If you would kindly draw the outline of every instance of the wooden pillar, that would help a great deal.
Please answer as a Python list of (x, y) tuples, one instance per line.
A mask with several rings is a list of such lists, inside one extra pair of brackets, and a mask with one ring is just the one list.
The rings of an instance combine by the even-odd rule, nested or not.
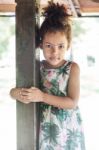
[[(16, 86), (19, 87), (27, 87), (36, 86), (36, 88), (39, 84), (39, 59), (38, 61), (36, 57), (35, 44), (35, 0), (16, 0), (17, 5), (16, 8)], [(17, 102), (17, 150), (37, 150), (37, 125), (37, 120), (38, 116), (37, 105), (36, 103), (24, 104), (20, 102)]]

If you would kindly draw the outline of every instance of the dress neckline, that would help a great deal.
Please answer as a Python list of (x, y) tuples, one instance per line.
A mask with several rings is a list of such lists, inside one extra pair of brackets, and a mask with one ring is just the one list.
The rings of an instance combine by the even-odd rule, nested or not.
[(47, 67), (45, 65), (46, 61), (44, 59), (42, 62), (42, 67), (47, 70), (56, 70), (61, 68), (65, 68), (63, 67), (67, 65), (69, 61), (68, 60), (64, 60), (64, 63), (60, 66), (55, 68)]

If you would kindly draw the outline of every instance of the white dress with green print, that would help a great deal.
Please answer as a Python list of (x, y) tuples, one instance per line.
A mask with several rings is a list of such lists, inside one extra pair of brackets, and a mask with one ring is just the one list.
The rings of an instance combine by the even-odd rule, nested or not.
[[(39, 150), (85, 150), (84, 137), (82, 125), (82, 122), (78, 106), (74, 109), (62, 109), (48, 105), (44, 103), (41, 103), (40, 106), (40, 123), (39, 142)], [(64, 65), (58, 68), (54, 69), (48, 69), (44, 67), (44, 61), (42, 61), (41, 64), (40, 68), (41, 80), (41, 89), (45, 92), (50, 93), (54, 95), (61, 96), (66, 96), (67, 93), (66, 93), (68, 82), (70, 71), (70, 70), (72, 63), (69, 61), (65, 62)]]

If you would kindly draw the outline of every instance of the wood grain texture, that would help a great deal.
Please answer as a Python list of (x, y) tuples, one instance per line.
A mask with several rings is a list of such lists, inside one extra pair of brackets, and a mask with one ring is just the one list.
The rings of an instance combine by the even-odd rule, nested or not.
[[(20, 0), (16, 0), (17, 4), (16, 11), (16, 86), (19, 87), (23, 87), (40, 86), (38, 85), (39, 77), (39, 60), (36, 59), (35, 39), (35, 1), (28, 0), (28, 4), (26, 0), (23, 1), (25, 2), (20, 3)], [(38, 115), (37, 104), (35, 103), (25, 104), (18, 102), (17, 103), (17, 150), (37, 150), (37, 126), (38, 126), (37, 122)]]

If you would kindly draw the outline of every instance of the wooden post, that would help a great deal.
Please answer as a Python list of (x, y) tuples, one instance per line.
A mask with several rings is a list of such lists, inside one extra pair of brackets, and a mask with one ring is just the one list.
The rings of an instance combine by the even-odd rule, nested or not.
[[(35, 46), (35, 4), (35, 0), (16, 0), (17, 5), (16, 8), (16, 86), (19, 87), (24, 87), (39, 86), (39, 59), (38, 61), (36, 57)], [(37, 120), (38, 116), (37, 105), (36, 103), (24, 104), (20, 102), (17, 102), (17, 150), (37, 150), (37, 145), (38, 147), (37, 140)]]

